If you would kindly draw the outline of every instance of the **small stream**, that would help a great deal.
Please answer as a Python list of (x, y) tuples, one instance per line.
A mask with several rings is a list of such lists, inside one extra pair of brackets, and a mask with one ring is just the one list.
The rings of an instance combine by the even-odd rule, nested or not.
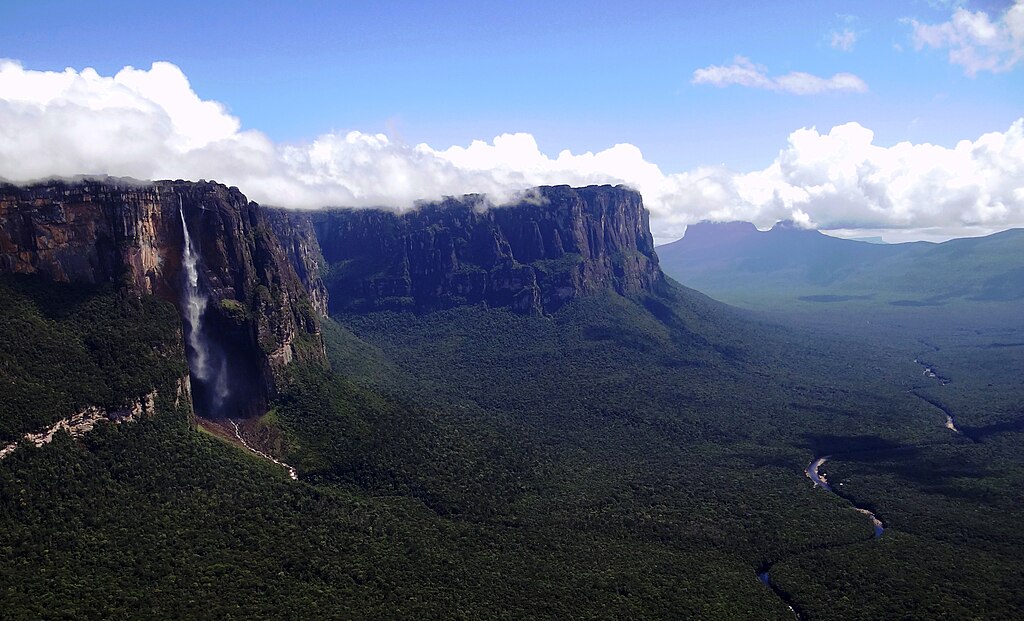
[[(910, 392), (919, 398), (942, 411), (946, 418), (945, 427), (955, 433), (960, 434), (961, 432), (957, 427), (950, 411), (945, 407), (934, 401), (919, 394), (916, 389), (912, 389)], [(936, 380), (940, 385), (944, 386), (951, 383), (951, 379), (938, 374), (938, 372), (930, 365), (915, 358), (914, 362), (923, 367), (923, 375)]]
[(232, 419), (228, 419), (233, 428), (235, 436), (245, 448), (261, 457), (278, 465), (288, 470), (291, 480), (298, 480), (298, 475), (297, 470), (293, 467), (263, 452), (249, 444), (241, 433), (238, 423)]

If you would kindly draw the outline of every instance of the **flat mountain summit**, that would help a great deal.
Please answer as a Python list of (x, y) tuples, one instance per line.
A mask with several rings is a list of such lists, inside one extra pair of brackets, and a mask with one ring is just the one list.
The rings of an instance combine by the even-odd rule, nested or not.
[(1024, 299), (1024, 229), (1012, 229), (984, 237), (955, 239), (944, 243), (917, 242), (896, 244), (881, 244), (837, 238), (783, 221), (766, 231), (760, 231), (750, 223), (731, 222), (727, 223), (702, 223), (690, 226), (682, 239), (657, 247), (663, 270), (674, 279), (728, 302), (739, 303), (759, 296), (777, 301), (798, 300), (842, 301), (857, 298), (870, 298), (882, 304), (902, 306), (940, 306), (957, 300), (978, 301), (1010, 301)]
[(451, 198), (403, 213), (370, 209), (333, 209), (316, 212), (276, 211), (289, 227), (313, 231), (325, 263), (324, 282), (330, 294), (332, 310), (433, 310), (482, 302), (494, 307), (509, 307), (522, 314), (551, 314), (576, 297), (606, 290), (627, 296), (653, 290), (662, 278), (649, 226), (649, 216), (637, 191), (608, 185), (577, 188), (550, 186), (533, 189), (528, 199), (502, 206), (484, 206), (479, 196)]

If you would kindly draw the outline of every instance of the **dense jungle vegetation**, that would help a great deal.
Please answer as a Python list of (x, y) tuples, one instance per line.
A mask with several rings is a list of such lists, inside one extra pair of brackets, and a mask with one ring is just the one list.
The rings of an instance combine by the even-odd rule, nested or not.
[[(324, 324), (332, 368), (292, 365), (285, 389), (267, 419), (284, 433), (284, 459), (299, 469), (301, 481), (291, 482), (283, 469), (195, 429), (187, 410), (162, 397), (157, 414), (136, 424), (102, 426), (77, 441), (61, 434), (50, 446), (22, 448), (0, 463), (0, 596), (7, 618), (653, 618), (792, 619), (785, 602), (755, 576), (769, 565), (773, 582), (806, 618), (1013, 618), (1024, 606), (1016, 588), (1024, 574), (1021, 534), (1023, 458), (1013, 450), (1020, 413), (1020, 349), (1008, 334), (964, 340), (954, 331), (916, 349), (883, 335), (856, 340), (820, 324), (796, 329), (718, 304), (695, 292), (671, 284), (662, 293), (634, 300), (608, 294), (579, 299), (551, 317), (531, 317), (475, 306), (424, 314), (386, 312), (337, 316)], [(183, 365), (174, 309), (155, 300), (126, 300), (113, 291), (79, 289), (65, 306), (66, 287), (25, 280), (3, 289), (5, 317), (36, 326), (54, 342), (82, 343), (77, 364), (57, 362), (46, 347), (3, 351), (2, 382), (47, 385), (47, 391), (23, 390), (16, 414), (3, 413), (12, 434), (54, 420), (85, 398), (113, 401), (174, 376)], [(886, 521), (883, 538), (871, 539), (871, 523), (842, 498), (811, 486), (802, 469), (820, 454), (833, 454), (826, 468), (832, 484)], [(930, 383), (912, 359), (925, 351), (952, 384)], [(962, 436), (943, 428), (944, 414), (911, 388), (947, 406), (964, 423)], [(161, 352), (156, 359), (133, 360), (147, 351)], [(102, 353), (109, 337), (117, 356)]]
[(109, 287), (97, 289), (70, 284), (50, 284), (31, 277), (1, 277), (0, 284), (0, 374), (3, 388), (0, 392), (0, 443), (11, 442), (27, 432), (36, 431), (84, 406), (117, 407), (148, 393), (167, 380), (180, 378), (186, 371), (180, 340), (180, 320), (174, 307), (150, 297), (137, 298), (119, 295)]

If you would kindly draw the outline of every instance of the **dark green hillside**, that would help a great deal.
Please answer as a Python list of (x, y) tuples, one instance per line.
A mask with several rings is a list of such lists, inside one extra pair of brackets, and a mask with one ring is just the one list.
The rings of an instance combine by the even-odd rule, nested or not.
[(904, 293), (911, 303), (941, 303), (949, 299), (962, 298), (971, 301), (1024, 301), (1024, 229), (1013, 229), (984, 237), (956, 239), (939, 244), (911, 244), (905, 254), (895, 254), (879, 262), (875, 268), (863, 268), (849, 282), (850, 288), (871, 289)]
[[(1023, 577), (1019, 536), (1010, 530), (1023, 512), (1014, 490), (1024, 476), (1010, 430), (994, 430), (980, 443), (948, 432), (938, 409), (906, 391), (912, 388), (960, 408), (981, 390), (982, 373), (960, 383), (951, 345), (937, 341), (931, 362), (955, 381), (931, 390), (918, 365), (885, 341), (860, 344), (768, 324), (668, 282), (653, 292), (630, 297), (608, 292), (578, 297), (553, 314), (541, 316), (475, 304), (426, 313), (388, 311), (338, 315), (323, 328), (333, 369), (293, 363), (267, 423), (282, 430), (285, 460), (299, 468), (301, 481), (288, 481), (283, 469), (191, 428), (187, 410), (161, 399), (156, 416), (138, 423), (100, 427), (77, 441), (64, 436), (41, 449), (23, 448), (0, 463), (0, 596), (8, 618), (625, 618), (792, 619), (783, 599), (755, 578), (763, 568), (806, 618), (1011, 618), (1021, 605), (1010, 586)], [(859, 505), (872, 507), (888, 525), (882, 540), (870, 540), (871, 525), (848, 501), (811, 486), (802, 470), (814, 455), (835, 454), (826, 471)], [(153, 315), (130, 305), (105, 319), (117, 334), (143, 334)], [(1007, 375), (994, 374), (1000, 415), (976, 420), (981, 427), (1013, 410), (1015, 391)], [(34, 318), (63, 288), (35, 283), (34, 301), (12, 316)], [(70, 391), (79, 380), (71, 373), (45, 376), (54, 389)], [(1018, 356), (1007, 338), (992, 343), (1008, 365)], [(94, 327), (68, 322), (64, 338), (84, 338)], [(180, 370), (181, 349), (164, 348), (163, 363)], [(96, 375), (96, 394), (115, 394), (116, 384)], [(88, 300), (121, 299), (95, 290), (82, 293)], [(956, 584), (935, 588), (956, 567)], [(44, 373), (42, 365), (23, 370), (26, 378)]]
[[(752, 576), (760, 557), (801, 544), (811, 532), (800, 521), (811, 514), (832, 525), (822, 537), (840, 542), (860, 538), (864, 524), (836, 503), (819, 503), (800, 482), (801, 476), (752, 445), (746, 457), (716, 451), (686, 455), (690, 425), (675, 430), (641, 412), (614, 412), (615, 402), (592, 423), (589, 408), (579, 408), (556, 427), (539, 423), (550, 407), (524, 417), (460, 398), (467, 412), (402, 405), (404, 398), (383, 397), (315, 367), (296, 367), (275, 414), (291, 439), (290, 452), (308, 483), (287, 481), (282, 470), (189, 428), (185, 413), (162, 399), (157, 417), (122, 426), (102, 426), (78, 441), (62, 436), (42, 449), (22, 448), (0, 464), (0, 500), (3, 601), (8, 618), (90, 617), (265, 618), (327, 616), (370, 618), (547, 618), (619, 616), (784, 617), (784, 609)], [(596, 315), (583, 329), (590, 341), (571, 335), (564, 344), (630, 351), (631, 343), (610, 344), (599, 327), (609, 321), (647, 318), (633, 336), (652, 340), (646, 347), (661, 347), (673, 333), (640, 307), (609, 297), (582, 305), (578, 312)], [(766, 506), (729, 507), (717, 490), (736, 501), (760, 487), (783, 491)], [(551, 350), (528, 330), (545, 330), (550, 320), (497, 312), (495, 320), (518, 322), (543, 350)], [(131, 331), (145, 315), (128, 313), (120, 318), (120, 328)], [(515, 378), (496, 376), (492, 385), (505, 391)], [(617, 442), (626, 442), (628, 459), (614, 459)], [(668, 455), (633, 453), (639, 447), (666, 449)], [(410, 385), (421, 394), (429, 404), (435, 391)], [(593, 367), (601, 374), (618, 364), (606, 361)], [(486, 319), (488, 312), (469, 308), (472, 319)], [(723, 355), (701, 346), (708, 360)]]
[(180, 340), (180, 320), (174, 307), (150, 297), (137, 298), (120, 294), (109, 288), (101, 288), (48, 284), (31, 277), (2, 277), (0, 283), (0, 372), (4, 387), (0, 392), (0, 444), (10, 442), (27, 432), (34, 432), (85, 406), (117, 407), (148, 393), (158, 386), (181, 377), (186, 372)]
[[(760, 324), (687, 290), (674, 288), (636, 302), (613, 295), (579, 300), (551, 318), (522, 317), (509, 312), (466, 307), (425, 315), (386, 313), (338, 316), (346, 328), (330, 330), (334, 367), (357, 374), (361, 383), (403, 398), (433, 404), (445, 414), (442, 423), (467, 429), (491, 419), (503, 438), (535, 448), (533, 459), (548, 465), (541, 480), (525, 488), (508, 488), (499, 495), (516, 499), (503, 511), (529, 511), (523, 519), (569, 540), (573, 532), (631, 526), (619, 535), (635, 538), (652, 528), (662, 546), (724, 550), (737, 563), (757, 566), (778, 561), (772, 573), (804, 611), (832, 609), (842, 597), (842, 618), (857, 617), (856, 611), (883, 610), (886, 617), (915, 609), (920, 604), (962, 615), (1000, 616), (995, 610), (1013, 610), (1017, 601), (994, 593), (990, 601), (976, 595), (1006, 586), (1005, 579), (992, 580), (989, 549), (1001, 540), (998, 530), (980, 529), (975, 540), (939, 541), (938, 525), (972, 503), (951, 504), (942, 493), (928, 492), (932, 452), (974, 450), (943, 427), (941, 411), (904, 391), (918, 385), (919, 368), (899, 348), (876, 344), (854, 346), (826, 337)], [(878, 507), (891, 526), (881, 542), (867, 541), (868, 521), (838, 498), (811, 488), (801, 472), (810, 455), (847, 452), (884, 473), (890, 453), (899, 456), (922, 474), (900, 487), (879, 488), (870, 476), (841, 478), (862, 505)], [(832, 590), (833, 569), (886, 579), (885, 571), (901, 573), (902, 594), (880, 599), (870, 587)], [(973, 594), (950, 603), (933, 592), (935, 573), (959, 563), (965, 567), (962, 578)], [(901, 511), (925, 512), (933, 518), (913, 529), (897, 518)], [(821, 556), (842, 559), (834, 568), (821, 561), (797, 580), (794, 567)], [(1018, 576), (1022, 567), (1004, 558), (1000, 569)], [(909, 544), (877, 563), (895, 541)], [(360, 369), (358, 352), (374, 363)], [(1024, 473), (1021, 463), (1008, 463), (1011, 472)], [(850, 535), (830, 529), (849, 523)], [(840, 512), (832, 519), (820, 513), (826, 509)], [(835, 471), (848, 462), (836, 459)]]

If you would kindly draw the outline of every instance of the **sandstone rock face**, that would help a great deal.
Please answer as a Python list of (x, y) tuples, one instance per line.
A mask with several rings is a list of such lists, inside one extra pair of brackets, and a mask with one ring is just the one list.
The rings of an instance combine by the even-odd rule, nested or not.
[(284, 367), (295, 359), (326, 361), (318, 317), (332, 311), (364, 311), (384, 309), (435, 310), (463, 304), (483, 303), (527, 314), (551, 313), (578, 296), (606, 290), (629, 296), (653, 289), (662, 278), (640, 194), (622, 187), (542, 187), (518, 204), (485, 209), (479, 196), (450, 199), (401, 214), (392, 211), (339, 209), (311, 212), (268, 210), (248, 201), (237, 189), (210, 182), (159, 181), (143, 183), (124, 179), (102, 178), (46, 182), (29, 186), (0, 185), (0, 273), (38, 274), (57, 281), (113, 284), (139, 294), (154, 294), (181, 306), (184, 287), (182, 216), (199, 255), (200, 288), (208, 301), (203, 317), (204, 331), (233, 388), (233, 397), (217, 407), (203, 405), (212, 388), (193, 377), (193, 399), (199, 415), (244, 417), (262, 413), (280, 381)]
[[(174, 272), (178, 269), (160, 249), (175, 234), (173, 217), (168, 223), (163, 199), (156, 185), (142, 185), (126, 180), (111, 180), (107, 183), (91, 182), (73, 183), (55, 182), (26, 187), (0, 185), (0, 273), (39, 273), (55, 281), (97, 283), (130, 278), (129, 286), (140, 292), (153, 293), (167, 282), (159, 276), (167, 270)], [(172, 290), (160, 290), (161, 295), (173, 295)], [(181, 239), (180, 229), (176, 238)]]
[(284, 212), (293, 228), (312, 227), (328, 270), (322, 273), (329, 293), (332, 311), (363, 311), (385, 309), (431, 310), (481, 302), (530, 314), (552, 313), (575, 297), (607, 289), (627, 296), (652, 289), (662, 277), (649, 228), (649, 216), (638, 193), (623, 187), (597, 186), (576, 189), (565, 186), (538, 188), (530, 200), (513, 205), (483, 209), (480, 198), (472, 196), (427, 205), (403, 214), (388, 211), (340, 209), (309, 213)]
[(36, 273), (57, 281), (115, 284), (140, 294), (153, 294), (180, 305), (183, 281), (182, 266), (183, 243), (182, 214), (201, 253), (201, 280), (210, 300), (204, 317), (211, 340), (230, 358), (233, 380), (248, 384), (224, 415), (249, 415), (261, 413), (280, 379), (284, 366), (297, 357), (325, 359), (316, 310), (324, 301), (312, 299), (292, 265), (295, 248), (285, 251), (262, 209), (235, 189), (208, 182), (161, 181), (143, 184), (132, 180), (106, 178), (49, 182), (28, 186), (0, 185), (0, 273)]
[(272, 228), (308, 295), (310, 303), (315, 311), (321, 316), (328, 315), (328, 293), (320, 275), (327, 268), (311, 222), (308, 218), (292, 217), (286, 210), (269, 208), (266, 213)]

